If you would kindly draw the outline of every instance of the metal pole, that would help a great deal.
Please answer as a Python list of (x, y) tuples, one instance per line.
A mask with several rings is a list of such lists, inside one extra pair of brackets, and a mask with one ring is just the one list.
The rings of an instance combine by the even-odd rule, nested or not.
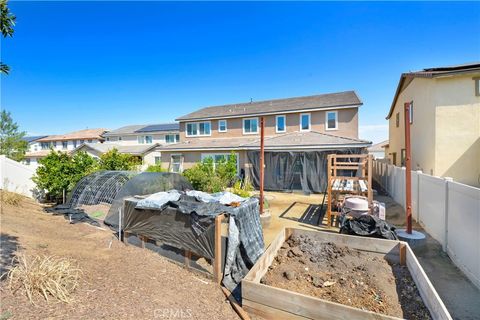
[(261, 138), (260, 143), (260, 214), (264, 214), (264, 118), (263, 115), (260, 119)]
[(119, 241), (122, 241), (122, 235), (121, 237), (122, 228), (122, 224), (121, 226), (122, 220), (122, 213), (121, 208), (118, 209), (119, 213), (119, 224), (118, 231), (119, 237)]
[(404, 106), (405, 131), (405, 168), (406, 166), (405, 175), (406, 197), (406, 230), (408, 234), (412, 234), (412, 215), (411, 192), (411, 152), (410, 129), (410, 103), (405, 103)]

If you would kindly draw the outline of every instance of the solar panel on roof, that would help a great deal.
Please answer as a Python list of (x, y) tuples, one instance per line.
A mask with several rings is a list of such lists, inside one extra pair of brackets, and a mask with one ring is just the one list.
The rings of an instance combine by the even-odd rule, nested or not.
[(165, 131), (175, 131), (179, 130), (179, 124), (177, 123), (170, 123), (168, 124), (155, 124), (146, 126), (135, 131), (136, 133), (143, 132)]

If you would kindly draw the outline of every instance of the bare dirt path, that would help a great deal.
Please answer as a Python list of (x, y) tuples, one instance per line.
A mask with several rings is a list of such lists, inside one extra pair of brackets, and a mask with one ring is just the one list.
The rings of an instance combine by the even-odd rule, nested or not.
[(5, 281), (0, 282), (1, 303), (0, 308), (0, 316), (11, 315), (10, 319), (191, 319), (239, 319), (218, 286), (210, 280), (186, 270), (168, 261), (151, 251), (123, 245), (116, 240), (109, 231), (102, 231), (85, 224), (70, 225), (62, 216), (51, 216), (44, 213), (42, 207), (30, 200), (24, 199), (19, 206), (2, 205), (0, 215), (2, 238), (0, 260), (2, 269), (8, 265), (13, 251), (20, 250), (30, 254), (44, 254), (75, 259), (83, 272), (80, 288), (73, 295), (75, 301), (70, 304), (59, 303), (52, 301), (48, 303), (38, 297), (36, 302), (33, 306), (21, 292), (14, 294), (7, 288)]

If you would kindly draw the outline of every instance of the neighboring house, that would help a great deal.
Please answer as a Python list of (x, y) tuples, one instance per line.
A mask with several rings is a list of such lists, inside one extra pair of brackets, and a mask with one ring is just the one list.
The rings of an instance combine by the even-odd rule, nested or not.
[(95, 129), (88, 129), (72, 132), (62, 135), (55, 135), (45, 136), (37, 139), (33, 139), (29, 144), (29, 149), (25, 156), (24, 163), (35, 168), (38, 166), (38, 160), (46, 156), (52, 149), (57, 151), (70, 152), (82, 144), (87, 142), (90, 143), (100, 143), (104, 141), (102, 134), (106, 132), (106, 129), (100, 128)]
[(155, 150), (160, 144), (150, 144), (128, 145), (120, 145), (112, 143), (105, 143), (99, 144), (85, 143), (78, 148), (73, 152), (83, 151), (92, 156), (98, 158), (103, 154), (115, 148), (120, 153), (126, 154), (130, 154), (140, 159), (142, 164), (141, 169), (146, 169), (147, 165), (156, 164), (160, 164), (161, 159), (160, 157), (161, 153)]
[(451, 177), (455, 180), (473, 186), (480, 186), (480, 62), (462, 65), (424, 69), (416, 72), (410, 72), (402, 74), (389, 112), (386, 118), (389, 122), (389, 144), (387, 150), (389, 163), (399, 166), (404, 165), (405, 158), (404, 109), (404, 103), (411, 103), (411, 146), (412, 168), (431, 175), (446, 177)]
[(354, 91), (343, 92), (303, 97), (282, 99), (207, 107), (176, 119), (180, 124), (180, 143), (159, 147), (163, 165), (173, 172), (180, 172), (191, 167), (198, 161), (210, 157), (216, 162), (229, 155), (232, 151), (236, 153), (239, 171), (245, 170), (256, 185), (258, 181), (258, 162), (260, 143), (260, 118), (265, 117), (265, 127), (266, 188), (274, 190), (308, 189), (312, 191), (319, 191), (318, 188), (308, 188), (307, 185), (313, 183), (309, 179), (322, 179), (311, 172), (326, 172), (325, 161), (326, 153), (339, 152), (359, 152), (370, 145), (370, 142), (358, 139), (358, 108), (363, 104)]
[[(41, 143), (37, 140), (47, 137), (47, 135), (42, 135), (44, 136), (26, 136), (21, 139), (25, 141), (28, 143), (28, 147), (26, 151), (26, 153), (33, 153), (41, 150)], [(27, 159), (26, 158), (23, 162), (23, 163), (28, 165), (29, 164)]]
[(122, 127), (108, 132), (103, 135), (105, 139), (106, 143), (112, 143), (120, 145), (150, 145), (158, 143), (159, 144), (170, 144), (179, 142), (179, 123), (167, 123), (165, 124), (137, 125), (131, 125)]
[(368, 148), (368, 153), (373, 155), (374, 159), (384, 159), (385, 157), (385, 151), (386, 147), (388, 147), (389, 142), (390, 141), (387, 140), (374, 144)]

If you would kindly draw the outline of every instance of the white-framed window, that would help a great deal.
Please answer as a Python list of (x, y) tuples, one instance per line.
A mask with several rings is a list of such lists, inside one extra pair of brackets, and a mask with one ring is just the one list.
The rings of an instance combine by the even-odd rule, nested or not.
[(29, 158), (25, 158), (25, 163), (26, 165), (30, 165), (31, 161), (31, 159)]
[(282, 133), (286, 132), (286, 116), (284, 115), (277, 115), (276, 118), (276, 133)]
[(110, 138), (108, 137), (106, 137), (106, 141), (109, 142), (110, 140)]
[(148, 135), (144, 136), (138, 136), (137, 139), (139, 144), (149, 144), (153, 143), (153, 137), (151, 135)]
[(409, 116), (410, 124), (413, 124), (413, 111), (414, 107), (413, 100), (410, 104), (409, 111)]
[(336, 111), (327, 111), (326, 114), (325, 125), (326, 123), (326, 130), (337, 130), (338, 128), (338, 112)]
[(120, 135), (118, 138), (118, 141), (122, 141), (122, 137)]
[(169, 134), (165, 135), (165, 143), (170, 144), (179, 142), (180, 138), (179, 139), (179, 134)]
[(311, 129), (311, 114), (309, 113), (303, 113), (301, 114), (300, 115), (300, 131), (310, 131)]
[(244, 118), (243, 121), (243, 134), (257, 134), (259, 131), (259, 123), (258, 118)]
[(42, 150), (46, 150), (50, 149), (53, 145), (51, 142), (41, 142), (41, 148)]
[(161, 156), (156, 156), (155, 155), (154, 160), (155, 165), (157, 165), (161, 164)]
[(170, 167), (170, 171), (173, 172), (178, 173), (182, 172), (183, 156), (180, 154), (172, 154), (171, 156)]
[(188, 137), (203, 136), (210, 136), (211, 134), (211, 123), (210, 121), (207, 121), (203, 122), (191, 122), (186, 124), (186, 136)]
[(68, 147), (68, 141), (62, 141), (62, 149), (67, 149)]
[(218, 123), (218, 131), (221, 132), (227, 132), (227, 120), (219, 120)]
[[(201, 155), (201, 159), (202, 161), (207, 158), (212, 158), (213, 160), (214, 170), (216, 167), (216, 166), (220, 161), (229, 159), (231, 155), (231, 153), (202, 153)], [(237, 174), (239, 171), (239, 157), (238, 153), (235, 153), (236, 157), (237, 169)]]

